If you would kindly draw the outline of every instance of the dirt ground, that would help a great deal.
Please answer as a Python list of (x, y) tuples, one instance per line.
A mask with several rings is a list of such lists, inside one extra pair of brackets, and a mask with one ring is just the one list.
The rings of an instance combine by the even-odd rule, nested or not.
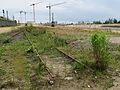
[[(114, 81), (113, 82), (113, 86), (110, 88), (106, 90), (120, 90), (120, 71), (116, 70), (117, 74), (113, 75), (112, 74), (112, 78)], [(89, 48), (90, 47), (90, 43), (87, 41), (78, 40), (78, 41), (71, 42), (69, 46), (78, 50), (82, 47), (87, 46), (86, 48)], [(120, 37), (111, 37), (109, 41), (111, 43), (117, 45), (115, 44), (120, 45)], [(93, 89), (87, 89), (90, 90), (102, 90), (99, 88), (94, 88), (96, 89), (91, 88)], [(86, 89), (85, 88), (85, 90), (86, 90)]]
[(110, 40), (111, 43), (116, 44), (120, 44), (120, 37), (111, 37)]

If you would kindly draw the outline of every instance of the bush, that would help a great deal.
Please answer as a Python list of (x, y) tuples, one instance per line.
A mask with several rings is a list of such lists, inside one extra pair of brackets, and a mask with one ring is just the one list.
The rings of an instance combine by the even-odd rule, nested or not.
[(108, 65), (109, 55), (108, 50), (107, 39), (104, 33), (100, 32), (96, 32), (92, 34), (91, 38), (91, 42), (93, 50), (93, 52), (95, 60), (95, 65), (96, 69), (101, 70), (105, 70), (106, 69)]

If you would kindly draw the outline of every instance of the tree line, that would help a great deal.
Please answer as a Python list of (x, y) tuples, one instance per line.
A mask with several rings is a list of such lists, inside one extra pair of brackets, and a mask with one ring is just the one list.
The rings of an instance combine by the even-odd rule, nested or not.
[(118, 20), (115, 18), (108, 18), (110, 19), (106, 20), (103, 22), (99, 20), (100, 21), (93, 21), (93, 24), (120, 24), (120, 20)]

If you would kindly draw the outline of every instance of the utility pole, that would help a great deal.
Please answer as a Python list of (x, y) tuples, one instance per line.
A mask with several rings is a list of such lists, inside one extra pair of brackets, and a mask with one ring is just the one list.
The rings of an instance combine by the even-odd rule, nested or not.
[(52, 22), (54, 22), (54, 13), (52, 13)]
[(51, 5), (50, 6), (50, 2), (48, 6), (45, 7), (49, 9), (49, 25), (51, 22), (51, 10), (53, 6), (61, 5), (62, 4), (67, 3), (65, 2), (61, 2), (63, 3), (59, 3)]
[(9, 19), (8, 12), (9, 11), (6, 11), (7, 21)]
[(13, 18), (13, 22), (15, 19), (14, 14), (12, 18)]
[(33, 6), (33, 18), (34, 24), (36, 20), (35, 11), (35, 5), (42, 3), (40, 2), (38, 3), (34, 3), (29, 6)]
[(27, 13), (31, 13), (33, 12), (29, 12), (23, 11), (23, 12), (25, 15), (25, 23), (27, 23)]
[(24, 12), (25, 16), (25, 24), (26, 22), (26, 16), (27, 12)]
[(52, 19), (51, 26), (54, 27), (55, 25), (54, 17), (54, 13), (52, 13)]

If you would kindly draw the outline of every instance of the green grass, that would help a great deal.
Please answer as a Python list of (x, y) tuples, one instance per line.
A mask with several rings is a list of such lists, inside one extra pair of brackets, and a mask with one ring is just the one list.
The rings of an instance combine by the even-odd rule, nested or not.
[(96, 69), (103, 70), (107, 68), (108, 66), (108, 64), (109, 60), (108, 62), (109, 58), (108, 46), (108, 42), (105, 34), (100, 32), (95, 32), (97, 33), (93, 33), (91, 36), (91, 42), (93, 50), (93, 54), (95, 59), (95, 65)]
[[(60, 55), (61, 54), (57, 51), (56, 51), (55, 47), (58, 47), (73, 57), (80, 62), (81, 62), (94, 70), (94, 74), (91, 72), (87, 72), (90, 70), (83, 65), (78, 63), (73, 63), (72, 65), (74, 70), (78, 71), (80, 75), (85, 76), (83, 75), (87, 75), (87, 78), (85, 79), (90, 79), (91, 83), (94, 76), (95, 75), (97, 76), (99, 80), (95, 82), (98, 82), (99, 85), (102, 80), (104, 83), (104, 85), (100, 84), (103, 86), (105, 85), (105, 88), (111, 86), (113, 81), (111, 79), (107, 80), (104, 78), (107, 76), (111, 76), (106, 71), (102, 72), (96, 71), (92, 66), (94, 62), (94, 58), (92, 52), (92, 47), (91, 47), (88, 49), (85, 48), (87, 47), (82, 47), (82, 49), (78, 50), (75, 49), (70, 47), (67, 45), (66, 44), (67, 41), (78, 40), (78, 39), (85, 40), (91, 37), (90, 36), (91, 32), (84, 35), (81, 34), (79, 37), (79, 35), (75, 36), (75, 34), (71, 35), (67, 35), (55, 34), (54, 32), (50, 31), (49, 32), (49, 28), (44, 27), (31, 27), (33, 26), (21, 28), (18, 30), (23, 30), (23, 32), (26, 28), (26, 33), (41, 56), (44, 55), (53, 55), (56, 57), (59, 57)], [(33, 84), (35, 83), (39, 84), (37, 85), (39, 86), (41, 79), (40, 77), (46, 75), (46, 72), (43, 65), (40, 63), (38, 58), (33, 51), (33, 49), (30, 45), (26, 38), (23, 36), (22, 35), (22, 39), (19, 40), (15, 39), (14, 43), (11, 38), (10, 40), (9, 38), (13, 32), (9, 33), (3, 34), (0, 34), (0, 46), (1, 44), (0, 51), (0, 75), (7, 79), (13, 77), (16, 79), (19, 77), (20, 78), (25, 82), (23, 86), (23, 88), (28, 89), (37, 87)], [(117, 61), (112, 57), (111, 57), (109, 65), (112, 69), (119, 69), (120, 67), (120, 62), (119, 57)], [(39, 79), (32, 81), (30, 76), (31, 72), (32, 71), (37, 74), (37, 78), (39, 78)], [(114, 47), (109, 46), (110, 53), (113, 49), (120, 51), (120, 46)], [(108, 33), (108, 35), (112, 35), (112, 33)]]
[(2, 76), (6, 74), (6, 71), (0, 68), (0, 76)]
[[(10, 40), (9, 38), (11, 33), (14, 33), (13, 32), (5, 34), (1, 34), (0, 37), (0, 46), (1, 44), (0, 51), (0, 65), (1, 63), (0, 69), (1, 67), (0, 71), (1, 75), (6, 75), (3, 77), (9, 77), (10, 80), (13, 76), (14, 79), (18, 79), (18, 76), (23, 82), (24, 80), (23, 87), (21, 88), (28, 89), (34, 87), (32, 82), (31, 84), (30, 76), (31, 72), (31, 70), (33, 69), (35, 73), (36, 73), (40, 74), (37, 76), (44, 75), (45, 67), (44, 69), (43, 65), (38, 62), (39, 61), (36, 55), (32, 53), (34, 52), (32, 51), (31, 53), (31, 47), (29, 43), (25, 37), (23, 35), (23, 38), (19, 40), (15, 39), (15, 42), (13, 42), (14, 38)], [(50, 32), (46, 32), (45, 28), (44, 30), (32, 27), (27, 27), (25, 28), (21, 28), (21, 30), (23, 30), (27, 29), (26, 32), (27, 36), (29, 37), (33, 44), (40, 54), (40, 55), (51, 52), (51, 49), (54, 49), (54, 47), (65, 46), (66, 44), (65, 45), (66, 40), (64, 39), (62, 39), (56, 36), (52, 33)], [(30, 54), (34, 56), (31, 61), (28, 58)], [(29, 65), (30, 63), (32, 66), (32, 69), (30, 68)], [(32, 60), (36, 60), (35, 59), (37, 60), (33, 62)], [(6, 70), (6, 74), (5, 72)]]
[(39, 53), (44, 53), (51, 50), (51, 49), (56, 47), (65, 46), (66, 44), (65, 45), (66, 40), (58, 37), (53, 34), (54, 33), (46, 32), (45, 30), (33, 31), (34, 30), (27, 32), (27, 34), (31, 41), (32, 41), (34, 46), (37, 47), (38, 51), (39, 49)]

